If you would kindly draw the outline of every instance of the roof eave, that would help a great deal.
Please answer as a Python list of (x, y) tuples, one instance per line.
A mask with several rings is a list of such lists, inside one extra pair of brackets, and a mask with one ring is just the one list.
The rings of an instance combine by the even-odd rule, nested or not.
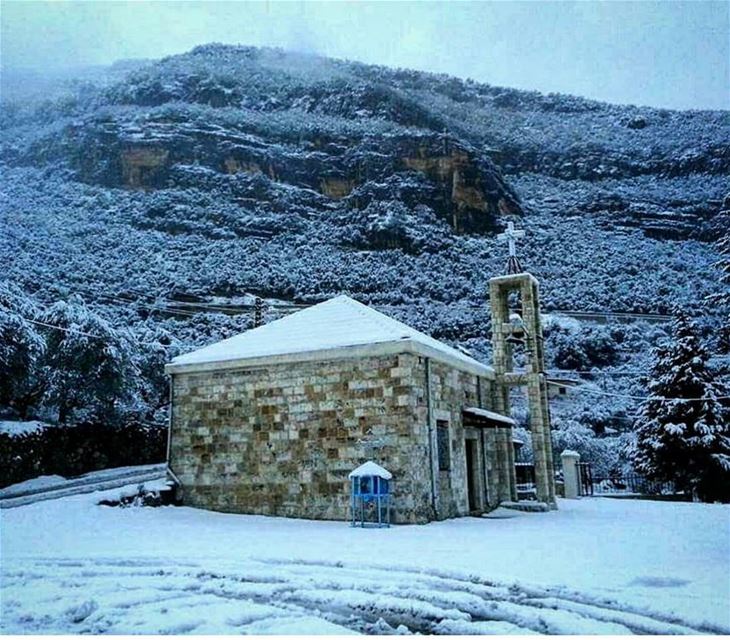
[(237, 369), (243, 369), (300, 362), (323, 361), (409, 353), (427, 357), (466, 372), (491, 379), (496, 378), (493, 368), (475, 361), (466, 360), (410, 339), (399, 340), (308, 351), (244, 358), (192, 363), (170, 363), (165, 366), (166, 374), (195, 373)]
[(465, 407), (462, 411), (464, 414), (477, 416), (495, 422), (511, 426), (516, 426), (516, 421), (512, 418), (494, 411), (489, 410), (478, 407)]

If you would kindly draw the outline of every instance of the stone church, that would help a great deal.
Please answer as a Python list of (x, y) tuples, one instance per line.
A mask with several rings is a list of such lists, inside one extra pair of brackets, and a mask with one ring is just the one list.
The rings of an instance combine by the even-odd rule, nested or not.
[[(374, 460), (392, 472), (394, 522), (416, 523), (484, 512), (517, 498), (509, 389), (515, 385), (527, 388), (538, 500), (549, 508), (555, 505), (546, 382), (542, 369), (542, 343), (536, 279), (525, 272), (491, 279), (490, 284), (494, 358), (492, 367), (348, 297), (340, 296), (175, 359), (165, 368), (171, 377), (172, 409), (167, 462), (186, 505), (222, 511), (319, 519), (347, 520), (350, 516), (349, 473), (367, 460)], [(520, 340), (529, 356), (526, 370), (513, 371), (512, 348)]]

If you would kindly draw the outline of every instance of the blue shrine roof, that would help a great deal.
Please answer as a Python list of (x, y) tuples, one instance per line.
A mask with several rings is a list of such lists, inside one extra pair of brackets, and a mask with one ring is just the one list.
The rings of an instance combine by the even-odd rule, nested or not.
[(388, 480), (392, 479), (392, 474), (383, 467), (372, 461), (368, 461), (363, 464), (351, 472), (348, 476), (349, 478), (369, 476), (376, 476)]

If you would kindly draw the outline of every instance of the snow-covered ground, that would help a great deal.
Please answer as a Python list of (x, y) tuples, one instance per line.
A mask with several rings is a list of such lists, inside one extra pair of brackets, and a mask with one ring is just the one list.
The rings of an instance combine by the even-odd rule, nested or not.
[(152, 482), (159, 480), (164, 481), (166, 474), (166, 465), (161, 464), (120, 467), (93, 472), (67, 479), (57, 475), (38, 477), (5, 487), (0, 490), (0, 509), (12, 508), (45, 500), (57, 499), (63, 497), (85, 493), (91, 493), (123, 487), (131, 483), (147, 485)]
[(98, 499), (119, 496), (120, 489), (22, 506), (0, 512), (0, 550), (2, 557), (1, 633), (321, 633), (372, 632), (479, 633), (612, 633), (730, 632), (730, 510), (727, 506), (606, 499), (562, 500), (558, 512), (523, 514), (499, 510), (492, 519), (464, 518), (421, 526), (397, 526), (390, 529), (353, 529), (341, 522), (319, 522), (214, 513), (187, 508), (118, 508), (97, 506)]
[(46, 423), (35, 421), (0, 421), (0, 433), (2, 433), (14, 436), (30, 434), (37, 431), (41, 431), (52, 426)]

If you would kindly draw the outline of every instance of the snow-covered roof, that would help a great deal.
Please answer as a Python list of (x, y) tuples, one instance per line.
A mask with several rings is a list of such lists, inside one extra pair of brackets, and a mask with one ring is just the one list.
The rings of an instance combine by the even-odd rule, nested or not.
[(363, 464), (351, 472), (347, 477), (350, 478), (368, 476), (376, 476), (388, 480), (392, 479), (392, 474), (383, 467), (372, 461), (368, 461)]
[(482, 408), (472, 407), (468, 407), (463, 410), (463, 412), (478, 416), (497, 422), (510, 425), (515, 425), (515, 421), (511, 418), (507, 416), (491, 411)]
[(387, 353), (412, 352), (446, 362), (454, 367), (492, 378), (494, 371), (467, 355), (437, 340), (344, 295), (329, 300), (227, 339), (175, 358), (166, 368), (170, 373), (272, 363), (270, 361), (283, 362), (374, 355)]

